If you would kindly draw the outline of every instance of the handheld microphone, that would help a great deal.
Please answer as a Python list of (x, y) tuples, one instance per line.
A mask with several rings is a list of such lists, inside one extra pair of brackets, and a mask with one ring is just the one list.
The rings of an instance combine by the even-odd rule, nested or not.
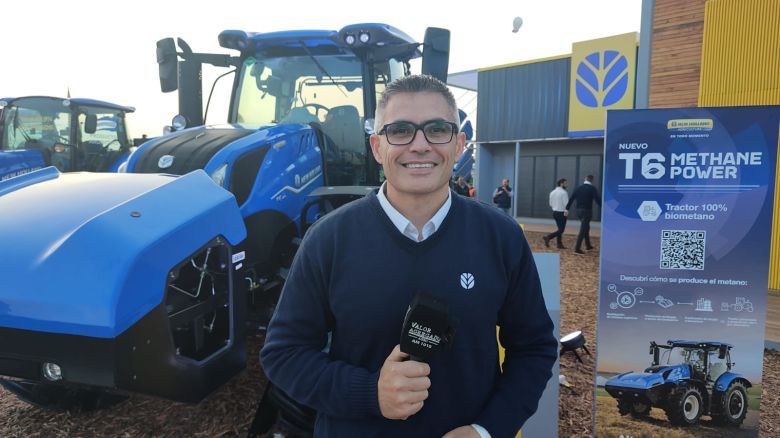
[(407, 311), (403, 325), (399, 350), (410, 355), (411, 360), (428, 363), (435, 353), (450, 345), (454, 336), (454, 330), (451, 324), (448, 303), (443, 299), (427, 293), (418, 293), (413, 299)]

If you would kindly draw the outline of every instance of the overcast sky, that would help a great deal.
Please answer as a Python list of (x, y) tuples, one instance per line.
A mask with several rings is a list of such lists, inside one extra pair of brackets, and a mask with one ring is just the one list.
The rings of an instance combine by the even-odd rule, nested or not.
[[(356, 0), (324, 1), (296, 0), (292, 1), (180, 0), (149, 2), (81, 0), (77, 1), (26, 0), (2, 2), (3, 30), (0, 40), (0, 97), (31, 95), (51, 95), (64, 97), (69, 86), (72, 97), (88, 97), (136, 107), (131, 122), (132, 135), (158, 135), (177, 110), (176, 93), (160, 93), (155, 52), (155, 41), (168, 36), (184, 38), (196, 52), (230, 53), (217, 44), (217, 34), (224, 29), (239, 29), (255, 33), (293, 29), (338, 29), (351, 23), (380, 22), (392, 25), (421, 41), (427, 26), (443, 27), (452, 30), (450, 72), (455, 72), (570, 53), (571, 43), (640, 30), (641, 0), (536, 0), (514, 1), (483, 0), (471, 2), (398, 1), (374, 2)], [(230, 80), (226, 78), (216, 92), (208, 123), (220, 123), (225, 121)], [(213, 80), (221, 71), (206, 67), (204, 71), (204, 99)], [(524, 22), (518, 33), (512, 33), (513, 18), (521, 16)]]

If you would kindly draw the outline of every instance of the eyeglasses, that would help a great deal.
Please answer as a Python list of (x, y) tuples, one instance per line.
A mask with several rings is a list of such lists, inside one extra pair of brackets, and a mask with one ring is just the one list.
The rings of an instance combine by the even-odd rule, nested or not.
[(397, 146), (402, 146), (410, 144), (414, 141), (418, 130), (421, 130), (427, 142), (431, 144), (444, 144), (448, 143), (452, 140), (454, 135), (458, 130), (458, 125), (452, 122), (440, 120), (432, 120), (420, 125), (410, 122), (405, 121), (392, 123), (384, 125), (378, 133), (380, 135), (385, 135), (389, 144)]

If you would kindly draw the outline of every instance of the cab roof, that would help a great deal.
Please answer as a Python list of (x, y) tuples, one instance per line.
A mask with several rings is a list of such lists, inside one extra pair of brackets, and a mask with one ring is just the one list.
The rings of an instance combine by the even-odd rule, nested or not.
[(668, 340), (667, 343), (669, 346), (676, 347), (700, 348), (709, 349), (717, 349), (721, 347), (721, 346), (725, 346), (729, 349), (733, 347), (732, 345), (725, 343), (720, 342), (704, 341), (673, 340)]
[[(258, 53), (277, 56), (283, 51), (290, 53), (311, 51), (313, 53), (341, 53), (349, 51), (372, 50), (380, 55), (374, 59), (395, 58), (401, 60), (408, 60), (421, 56), (418, 43), (405, 33), (390, 25), (379, 23), (363, 23), (346, 26), (339, 31), (331, 30), (293, 30), (263, 33), (255, 33), (238, 30), (224, 30), (218, 37), (220, 46), (250, 54)], [(360, 41), (364, 34), (367, 41)]]
[(99, 100), (84, 98), (64, 98), (49, 96), (19, 96), (21, 97), (9, 98), (4, 98), (0, 99), (0, 102), (5, 102), (5, 105), (0, 105), (0, 107), (10, 105), (19, 100), (33, 98), (43, 98), (62, 101), (67, 101), (77, 106), (83, 106), (96, 107), (122, 111), (127, 113), (131, 113), (135, 111), (134, 107), (120, 105)]

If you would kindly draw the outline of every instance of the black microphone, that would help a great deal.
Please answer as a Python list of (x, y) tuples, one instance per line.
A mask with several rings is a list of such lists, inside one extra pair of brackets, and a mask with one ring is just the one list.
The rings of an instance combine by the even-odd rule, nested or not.
[(448, 302), (439, 297), (425, 293), (418, 293), (413, 299), (407, 311), (403, 325), (399, 350), (410, 355), (411, 360), (428, 363), (435, 353), (450, 345), (454, 336), (454, 330), (451, 325)]

